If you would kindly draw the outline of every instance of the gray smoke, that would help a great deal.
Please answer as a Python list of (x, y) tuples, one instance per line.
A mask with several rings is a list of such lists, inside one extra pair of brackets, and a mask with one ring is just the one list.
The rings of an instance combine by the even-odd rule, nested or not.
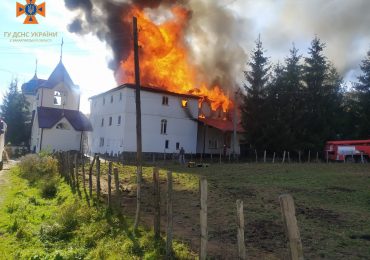
[(244, 50), (239, 45), (240, 39), (242, 34), (240, 28), (245, 21), (236, 17), (235, 12), (224, 5), (231, 1), (197, 0), (153, 0), (149, 1), (143, 0), (65, 0), (65, 4), (67, 8), (76, 12), (76, 18), (69, 25), (69, 31), (79, 34), (93, 33), (101, 40), (107, 43), (113, 52), (113, 59), (109, 66), (112, 70), (116, 70), (120, 62), (126, 59), (131, 50), (132, 42), (132, 34), (131, 23), (126, 23), (120, 18), (127, 12), (128, 12), (133, 4), (149, 12), (153, 12), (157, 15), (173, 5), (182, 5), (191, 12), (191, 18), (186, 29), (186, 39), (191, 55), (191, 61), (196, 65), (200, 72), (200, 76), (199, 81), (210, 83), (216, 83), (225, 88), (234, 87), (236, 78), (240, 77), (242, 69), (246, 61), (246, 56)]
[[(300, 53), (305, 56), (311, 40), (317, 35), (326, 45), (325, 53), (338, 69), (343, 76), (347, 76), (346, 79), (353, 80), (355, 75), (359, 73), (359, 64), (370, 48), (370, 1), (366, 0), (311, 0), (307, 1), (289, 0), (271, 1), (273, 0), (245, 1), (240, 0), (235, 3), (234, 8), (243, 12), (245, 16), (250, 17), (254, 21), (254, 25), (246, 30), (252, 30), (255, 36), (261, 33), (262, 40), (265, 47), (273, 60), (282, 59), (289, 54), (288, 50), (292, 45), (292, 41), (300, 49)], [(252, 48), (250, 39), (246, 42), (248, 49)], [(352, 73), (352, 78), (348, 75)]]

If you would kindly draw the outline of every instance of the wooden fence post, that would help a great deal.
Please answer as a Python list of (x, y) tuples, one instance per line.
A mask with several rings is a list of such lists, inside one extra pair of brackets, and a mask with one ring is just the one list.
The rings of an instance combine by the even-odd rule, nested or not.
[(299, 151), (299, 163), (301, 163), (301, 151)]
[(158, 242), (160, 238), (160, 205), (161, 207), (160, 200), (160, 192), (159, 171), (157, 167), (156, 166), (153, 170), (153, 178), (154, 204), (154, 237)]
[(167, 228), (166, 249), (166, 259), (172, 259), (173, 251), (172, 245), (173, 233), (173, 209), (172, 204), (173, 206), (172, 187), (172, 172), (168, 171), (167, 174)]
[(319, 161), (319, 153), (317, 151), (316, 156), (316, 163), (320, 162)]
[(290, 154), (289, 150), (287, 154), (288, 158), (288, 163), (292, 162), (290, 160)]
[(283, 156), (282, 163), (286, 163), (285, 162), (286, 151), (284, 149)]
[(266, 163), (266, 150), (264, 150), (264, 163)]
[(203, 175), (200, 180), (200, 230), (201, 234), (200, 235), (200, 250), (199, 259), (201, 260), (205, 260), (207, 256), (207, 246), (208, 238), (207, 217), (207, 180)]
[(272, 164), (273, 163), (275, 163), (275, 159), (276, 153), (274, 151), (273, 156)]
[(223, 163), (222, 162), (222, 156), (221, 151), (220, 149), (219, 160), (219, 164)]
[(91, 199), (92, 196), (92, 172), (94, 163), (96, 159), (96, 155), (94, 155), (92, 163), (90, 164), (89, 171), (89, 195)]
[(311, 151), (309, 149), (308, 158), (308, 163), (310, 163)]
[(258, 163), (258, 156), (256, 148), (255, 150), (255, 155), (256, 163)]
[(114, 164), (110, 161), (108, 165), (108, 207), (111, 208), (111, 188), (112, 172), (112, 164)]
[(364, 159), (363, 152), (361, 152), (361, 163), (364, 164)]
[(83, 187), (84, 190), (86, 190), (86, 183), (85, 168), (85, 162), (83, 153), (81, 157), (82, 171)]
[(329, 161), (328, 151), (326, 151), (326, 163), (330, 162)]
[(101, 190), (100, 183), (100, 160), (99, 156), (97, 156), (96, 161), (96, 169), (97, 173), (96, 177), (97, 191), (97, 197), (99, 201), (100, 195), (100, 188)]
[(69, 183), (72, 189), (73, 191), (75, 186), (74, 180), (73, 167), (73, 166), (71, 162), (71, 160), (69, 152), (67, 152), (67, 159), (68, 171), (69, 181), (70, 179)]
[(77, 152), (74, 156), (74, 166), (75, 166), (74, 170), (74, 174), (76, 181), (76, 185), (79, 190), (79, 174), (78, 172), (79, 168), (79, 164)]
[(244, 217), (243, 206), (243, 202), (242, 200), (238, 200), (236, 201), (237, 215), (237, 233), (238, 249), (238, 253), (239, 259), (246, 259), (246, 252), (244, 234)]
[(114, 174), (115, 188), (117, 198), (118, 197), (120, 197), (119, 179), (118, 168), (116, 167), (115, 166), (113, 170)]
[(279, 196), (280, 205), (286, 234), (288, 238), (288, 243), (290, 258), (292, 260), (303, 260), (303, 252), (301, 240), (296, 218), (295, 211), (294, 202), (292, 196), (288, 194)]

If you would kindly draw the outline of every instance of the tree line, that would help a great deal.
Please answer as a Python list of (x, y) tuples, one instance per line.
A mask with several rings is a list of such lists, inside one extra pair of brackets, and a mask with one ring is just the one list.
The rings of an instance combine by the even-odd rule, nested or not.
[(350, 87), (345, 85), (342, 78), (334, 66), (323, 53), (326, 46), (317, 36), (313, 39), (305, 57), (300, 54), (297, 48), (293, 45), (283, 63), (271, 64), (259, 36), (248, 63), (248, 69), (244, 71), (245, 81), (244, 86), (245, 92), (242, 98), (242, 123), (245, 130), (246, 141), (254, 148), (260, 150), (280, 151), (285, 150), (298, 151), (304, 149), (321, 150), (327, 140), (360, 139), (370, 139), (370, 50), (360, 66), (362, 74), (358, 76), (358, 82), (353, 83)]

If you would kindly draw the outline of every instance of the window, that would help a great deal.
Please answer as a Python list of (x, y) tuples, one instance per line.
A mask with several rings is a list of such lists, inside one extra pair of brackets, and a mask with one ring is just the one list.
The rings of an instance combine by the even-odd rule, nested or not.
[(176, 144), (176, 150), (179, 150), (180, 144), (178, 141)]
[(162, 121), (161, 119), (161, 134), (167, 134), (167, 120), (163, 119)]
[(102, 147), (104, 146), (104, 138), (101, 137), (100, 139), (99, 146)]
[(188, 103), (188, 100), (184, 99), (182, 99), (181, 104), (183, 108), (187, 107)]
[(210, 139), (209, 142), (209, 149), (217, 149), (218, 145), (218, 143), (216, 139)]
[(110, 102), (113, 103), (113, 99), (114, 99), (112, 94), (111, 97)]
[(162, 105), (168, 105), (168, 97), (167, 96), (163, 96), (162, 99)]
[(105, 97), (103, 97), (103, 105), (105, 105)]
[(62, 105), (62, 97), (60, 92), (58, 91), (54, 91), (54, 105), (58, 105), (58, 106)]
[(101, 127), (105, 126), (104, 125), (104, 118), (102, 118), (101, 123)]
[(118, 116), (118, 120), (117, 124), (120, 125), (121, 123), (121, 116)]
[(70, 130), (69, 129), (69, 128), (67, 124), (63, 123), (60, 123), (56, 125), (56, 129)]
[(166, 140), (165, 143), (165, 149), (168, 149), (169, 147), (169, 140)]
[(112, 117), (109, 117), (109, 126), (113, 125), (112, 124)]
[(120, 92), (119, 99), (121, 102), (122, 98), (122, 92)]

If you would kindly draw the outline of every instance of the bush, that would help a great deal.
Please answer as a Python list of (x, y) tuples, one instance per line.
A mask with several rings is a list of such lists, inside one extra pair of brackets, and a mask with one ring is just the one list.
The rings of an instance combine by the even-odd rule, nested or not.
[(26, 178), (30, 183), (34, 183), (42, 179), (51, 179), (57, 176), (58, 170), (58, 164), (57, 160), (48, 155), (40, 156), (36, 154), (28, 154), (20, 159), (20, 163), (19, 165), (22, 177)]
[(56, 179), (52, 179), (47, 181), (41, 185), (41, 196), (44, 198), (50, 199), (55, 197), (57, 193), (58, 189), (57, 187), (58, 183), (58, 180)]
[(62, 207), (57, 217), (57, 222), (64, 228), (65, 232), (71, 232), (75, 230), (77, 228), (78, 224), (79, 216), (78, 211), (80, 207), (80, 205), (77, 200), (76, 202), (72, 204), (68, 204)]
[(76, 203), (64, 205), (60, 210), (55, 216), (53, 221), (43, 224), (40, 230), (40, 239), (45, 242), (47, 241), (51, 242), (55, 242), (61, 240), (66, 240), (70, 239), (73, 235), (73, 231), (77, 229), (79, 221), (79, 209), (80, 205), (77, 201)]

